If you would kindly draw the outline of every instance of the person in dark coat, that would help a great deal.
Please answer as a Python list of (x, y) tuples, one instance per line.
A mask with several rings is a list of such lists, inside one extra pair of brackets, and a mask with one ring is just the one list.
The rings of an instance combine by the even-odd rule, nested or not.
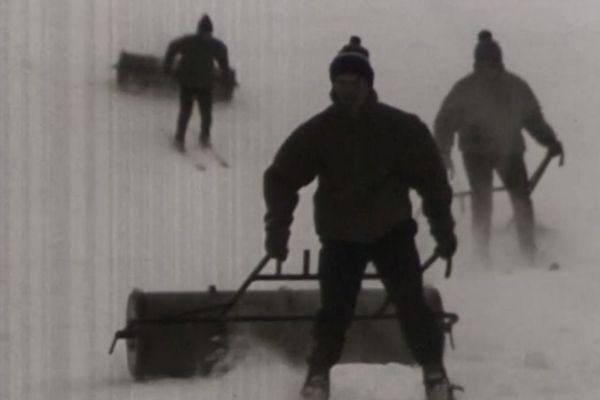
[(525, 145), (522, 129), (526, 129), (536, 142), (547, 148), (551, 155), (563, 156), (563, 148), (552, 128), (545, 119), (537, 99), (528, 84), (522, 79), (504, 68), (501, 48), (488, 30), (480, 31), (474, 54), (474, 71), (457, 82), (443, 101), (434, 123), (434, 132), (439, 148), (449, 170), (454, 171), (450, 155), (456, 133), (462, 155), (467, 176), (472, 192), (471, 202), (473, 230), (478, 252), (485, 261), (489, 260), (489, 248), (492, 205), (492, 185), (493, 171), (497, 172), (508, 192), (513, 206), (520, 247), (527, 259), (532, 263), (537, 249), (534, 233), (534, 212), (530, 196), (528, 176), (524, 159)]
[(315, 227), (322, 245), (319, 258), (319, 275), (322, 303), (314, 327), (314, 347), (308, 359), (308, 374), (301, 393), (305, 399), (326, 399), (329, 394), (329, 371), (340, 358), (346, 330), (351, 323), (363, 273), (369, 260), (373, 262), (396, 309), (405, 336), (416, 361), (423, 367), (428, 397), (433, 399), (434, 393), (448, 393), (450, 389), (443, 362), (443, 333), (435, 316), (424, 302), (420, 260), (415, 244), (417, 225), (413, 218), (408, 189), (414, 189), (420, 194), (433, 237), (437, 243), (436, 252), (445, 259), (451, 259), (457, 246), (451, 209), (452, 193), (441, 158), (428, 128), (415, 116), (379, 102), (373, 86), (374, 73), (367, 57), (360, 53), (343, 51), (336, 56), (330, 65), (331, 97), (333, 104), (298, 127), (285, 141), (264, 174), (264, 195), (267, 211), (265, 217), (266, 237), (265, 246), (268, 255), (281, 261), (286, 259), (293, 214), (298, 202), (300, 189), (318, 178), (318, 185), (314, 198)]
[(226, 76), (231, 75), (227, 47), (223, 42), (213, 36), (213, 25), (209, 16), (204, 14), (197, 25), (197, 33), (183, 36), (171, 42), (164, 58), (164, 70), (167, 74), (171, 73), (172, 66), (177, 56), (180, 57), (175, 74), (178, 80), (180, 88), (180, 106), (175, 137), (175, 144), (181, 151), (185, 151), (185, 136), (187, 127), (195, 99), (198, 103), (201, 117), (201, 128), (199, 139), (202, 147), (210, 147), (210, 131), (212, 120), (212, 96), (215, 77), (215, 60), (218, 65), (222, 74)]

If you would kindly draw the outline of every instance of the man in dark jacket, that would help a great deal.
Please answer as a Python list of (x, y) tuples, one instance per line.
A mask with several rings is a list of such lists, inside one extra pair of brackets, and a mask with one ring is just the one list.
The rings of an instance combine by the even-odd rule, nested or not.
[(521, 131), (524, 127), (536, 141), (547, 148), (551, 155), (563, 156), (563, 149), (554, 132), (543, 116), (540, 105), (532, 91), (524, 80), (504, 69), (501, 49), (488, 30), (480, 32), (475, 52), (474, 71), (456, 83), (444, 100), (435, 120), (434, 133), (443, 158), (452, 172), (453, 166), (450, 156), (455, 134), (457, 133), (467, 176), (472, 190), (472, 212), (474, 237), (481, 257), (485, 260), (489, 259), (489, 245), (492, 203), (492, 176), (494, 169), (503, 182), (510, 196), (515, 213), (515, 218), (521, 250), (531, 262), (536, 252), (533, 207), (530, 196), (528, 177), (524, 160), (525, 144)]
[(164, 69), (165, 73), (171, 73), (172, 65), (176, 57), (181, 56), (175, 74), (179, 82), (180, 88), (180, 107), (175, 136), (175, 144), (182, 153), (185, 149), (185, 134), (194, 103), (194, 99), (198, 102), (201, 119), (200, 143), (202, 147), (210, 147), (210, 131), (212, 119), (212, 97), (214, 78), (215, 59), (222, 74), (227, 77), (231, 74), (229, 64), (227, 47), (223, 42), (212, 36), (213, 25), (209, 16), (205, 14), (199, 21), (196, 34), (188, 35), (179, 38), (170, 43), (164, 59)]
[(287, 244), (294, 210), (299, 200), (298, 190), (318, 177), (318, 186), (314, 198), (316, 230), (322, 244), (319, 259), (319, 269), (322, 304), (314, 326), (314, 348), (308, 359), (308, 374), (301, 393), (305, 399), (327, 399), (329, 392), (329, 370), (340, 358), (346, 330), (351, 322), (362, 276), (368, 262), (373, 262), (397, 311), (401, 326), (414, 357), (423, 367), (428, 399), (448, 399), (450, 388), (443, 363), (443, 336), (435, 317), (424, 301), (419, 259), (414, 239), (418, 227), (412, 217), (409, 189), (414, 189), (422, 196), (424, 213), (427, 217), (441, 257), (450, 260), (456, 249), (456, 240), (450, 206), (452, 195), (442, 161), (428, 129), (417, 117), (378, 102), (373, 86), (374, 74), (368, 59), (361, 53), (339, 52), (330, 65), (333, 104), (297, 128), (282, 145), (264, 175), (264, 193), (267, 209), (265, 218), (267, 254), (281, 261), (286, 259), (288, 252)]

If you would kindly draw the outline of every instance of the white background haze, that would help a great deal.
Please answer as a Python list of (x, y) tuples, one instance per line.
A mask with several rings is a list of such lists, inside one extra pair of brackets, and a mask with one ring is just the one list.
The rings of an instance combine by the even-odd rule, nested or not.
[[(592, 400), (600, 397), (599, 239), (600, 203), (596, 168), (600, 151), (600, 48), (600, 6), (597, 1), (501, 0), (408, 1), (386, 0), (231, 0), (227, 1), (169, 0), (1, 0), (0, 5), (0, 353), (0, 400), (117, 399), (295, 399), (305, 372), (287, 366), (264, 349), (256, 349), (223, 378), (154, 381), (133, 384), (127, 370), (123, 343), (111, 358), (106, 351), (113, 332), (123, 326), (126, 298), (133, 286), (146, 290), (204, 290), (210, 284), (229, 289), (236, 287), (263, 255), (262, 173), (285, 137), (299, 124), (329, 104), (328, 64), (350, 35), (359, 34), (370, 51), (375, 73), (375, 86), (382, 101), (418, 115), (430, 126), (443, 97), (457, 79), (470, 71), (478, 30), (488, 27), (503, 48), (506, 67), (528, 81), (542, 103), (543, 111), (565, 145), (566, 165), (560, 170), (553, 161), (533, 197), (539, 224), (547, 228), (539, 239), (543, 261), (533, 269), (520, 261), (514, 233), (504, 228), (512, 213), (504, 194), (495, 195), (494, 265), (486, 270), (470, 258), (469, 213), (454, 206), (460, 242), (453, 279), (443, 280), (440, 266), (426, 275), (442, 292), (447, 308), (462, 316), (455, 332), (458, 349), (447, 353), (449, 377), (466, 387), (465, 399)], [(213, 138), (216, 148), (231, 162), (228, 170), (211, 163), (204, 173), (170, 150), (165, 136), (174, 131), (177, 108), (176, 97), (118, 92), (113, 68), (121, 50), (162, 55), (170, 39), (193, 30), (204, 11), (212, 16), (216, 36), (226, 41), (241, 84), (232, 103), (215, 105)], [(334, 368), (332, 399), (415, 400), (424, 398), (419, 369), (397, 365), (349, 365)], [(312, 225), (312, 187), (304, 189), (294, 224), (289, 265), (298, 265), (303, 248), (318, 249)], [(420, 218), (419, 246), (424, 258), (434, 247), (424, 220)], [(528, 140), (527, 164), (532, 171), (544, 151)], [(456, 191), (467, 188), (458, 152), (453, 153), (459, 174), (452, 183)], [(199, 123), (196, 109), (188, 131), (189, 144), (196, 135)], [(551, 261), (557, 261), (561, 269), (549, 271)]]

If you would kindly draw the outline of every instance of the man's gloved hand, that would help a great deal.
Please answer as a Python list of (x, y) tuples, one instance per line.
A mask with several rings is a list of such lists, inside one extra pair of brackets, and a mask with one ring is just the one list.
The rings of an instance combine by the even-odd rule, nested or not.
[(234, 69), (229, 68), (228, 69), (222, 70), (221, 71), (221, 81), (226, 85), (230, 86), (234, 86), (236, 85), (235, 78), (235, 74), (233, 70)]
[(560, 165), (564, 164), (563, 163), (564, 157), (564, 150), (561, 142), (557, 140), (553, 141), (548, 147), (548, 151), (551, 157), (560, 157)]
[(279, 234), (268, 232), (266, 237), (265, 244), (265, 248), (267, 255), (281, 262), (285, 261), (288, 255), (288, 248), (287, 244), (288, 240), (288, 235), (284, 234)]
[(457, 239), (453, 231), (449, 231), (442, 234), (436, 235), (435, 239), (437, 243), (436, 250), (435, 250), (438, 255), (446, 260), (450, 260), (455, 253), (457, 249)]

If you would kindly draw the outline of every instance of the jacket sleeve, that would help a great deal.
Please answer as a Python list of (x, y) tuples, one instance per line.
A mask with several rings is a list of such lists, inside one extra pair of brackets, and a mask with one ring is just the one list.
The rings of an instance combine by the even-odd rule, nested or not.
[(298, 192), (300, 188), (309, 184), (317, 176), (317, 164), (315, 152), (310, 143), (310, 133), (306, 128), (300, 127), (289, 136), (278, 151), (273, 162), (264, 173), (263, 182), (263, 193), (266, 204), (265, 227), (268, 235), (284, 235), (286, 240), (289, 236), (290, 228), (293, 218), (293, 213), (299, 201)]
[(455, 140), (456, 132), (460, 129), (463, 113), (463, 108), (461, 104), (461, 92), (459, 83), (455, 84), (443, 101), (434, 122), (434, 130), (435, 140), (440, 151), (443, 157), (449, 157)]
[(226, 73), (229, 71), (230, 67), (229, 63), (228, 50), (227, 46), (223, 43), (219, 42), (217, 48), (216, 46), (215, 60), (216, 58), (218, 64), (221, 71), (221, 72)]
[(409, 181), (412, 188), (416, 190), (422, 200), (422, 207), (429, 224), (432, 236), (438, 240), (453, 232), (455, 223), (451, 212), (451, 204), (453, 195), (441, 157), (429, 130), (418, 118), (414, 117), (414, 131), (409, 160), (409, 166), (411, 170)]
[(171, 72), (172, 65), (176, 56), (180, 52), (181, 40), (175, 40), (170, 43), (167, 49), (164, 57), (163, 66), (163, 71), (168, 74)]
[(535, 140), (542, 145), (547, 147), (557, 141), (556, 135), (553, 129), (546, 121), (542, 112), (541, 107), (536, 97), (530, 87), (524, 82), (521, 81), (524, 101), (523, 126)]

